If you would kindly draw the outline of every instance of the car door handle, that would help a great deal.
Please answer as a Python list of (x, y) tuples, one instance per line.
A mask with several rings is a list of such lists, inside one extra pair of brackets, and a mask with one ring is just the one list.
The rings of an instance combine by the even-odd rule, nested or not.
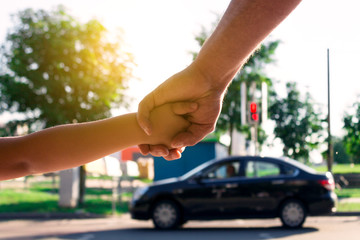
[(225, 189), (219, 188), (214, 188), (213, 190), (212, 188), (212, 193), (216, 193), (217, 194), (225, 192)]
[(275, 180), (271, 182), (274, 186), (275, 185), (284, 184), (285, 182), (285, 180)]
[(238, 186), (238, 184), (231, 184), (229, 183), (224, 186), (228, 189), (231, 188), (237, 188)]

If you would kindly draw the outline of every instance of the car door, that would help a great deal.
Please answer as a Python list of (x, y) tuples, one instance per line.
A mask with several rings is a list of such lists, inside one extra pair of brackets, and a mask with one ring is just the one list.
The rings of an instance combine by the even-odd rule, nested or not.
[(239, 161), (233, 160), (234, 161), (223, 162), (215, 164), (207, 169), (198, 176), (190, 180), (186, 188), (183, 189), (183, 194), (182, 194), (187, 213), (197, 218), (222, 218), (226, 203), (226, 199), (222, 197), (230, 187), (234, 187), (229, 182), (229, 178), (234, 178), (239, 171), (240, 167)]
[(245, 161), (242, 165), (242, 169), (244, 176), (233, 180), (236, 180), (236, 188), (228, 188), (227, 194), (224, 194), (224, 202), (227, 202), (224, 214), (241, 217), (248, 217), (273, 214), (278, 205), (279, 194), (282, 195), (282, 186), (285, 182), (281, 176), (281, 169), (279, 165), (275, 163), (254, 158)]

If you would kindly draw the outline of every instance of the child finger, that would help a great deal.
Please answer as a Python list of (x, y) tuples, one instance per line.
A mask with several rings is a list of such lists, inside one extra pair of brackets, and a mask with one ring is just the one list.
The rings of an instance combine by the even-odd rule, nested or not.
[(171, 149), (170, 151), (169, 149), (169, 154), (167, 156), (163, 156), (164, 159), (168, 161), (176, 160), (177, 159), (181, 158), (181, 152), (177, 149)]
[(154, 156), (160, 157), (169, 155), (169, 151), (167, 147), (163, 145), (149, 145), (149, 153)]
[(150, 146), (147, 144), (140, 144), (142, 145), (138, 145), (138, 146), (140, 150), (141, 154), (145, 155), (149, 154), (150, 150)]
[(198, 106), (199, 105), (195, 102), (174, 102), (176, 103), (172, 103), (171, 106), (173, 113), (178, 115), (182, 115), (186, 114), (191, 113), (197, 110)]

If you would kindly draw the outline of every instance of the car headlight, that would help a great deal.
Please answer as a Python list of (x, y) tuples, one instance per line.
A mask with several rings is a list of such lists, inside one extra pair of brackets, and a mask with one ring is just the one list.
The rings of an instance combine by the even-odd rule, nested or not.
[(138, 200), (147, 192), (149, 188), (148, 186), (144, 186), (144, 187), (137, 188), (133, 195), (133, 201), (137, 201)]

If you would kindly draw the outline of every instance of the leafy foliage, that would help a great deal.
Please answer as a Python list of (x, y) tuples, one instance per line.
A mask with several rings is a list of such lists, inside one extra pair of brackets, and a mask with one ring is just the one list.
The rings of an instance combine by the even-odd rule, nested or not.
[(344, 140), (346, 148), (347, 153), (351, 156), (353, 163), (360, 163), (360, 121), (359, 123), (360, 115), (360, 102), (358, 102), (354, 104), (355, 113), (351, 114), (347, 113), (344, 118), (344, 127), (343, 127), (346, 132), (346, 135), (344, 136)]
[(319, 113), (315, 111), (310, 94), (306, 94), (305, 100), (301, 100), (300, 93), (297, 89), (296, 83), (286, 83), (287, 93), (287, 97), (283, 98), (275, 97), (275, 100), (269, 109), (271, 119), (275, 121), (276, 125), (274, 130), (275, 136), (281, 139), (284, 145), (283, 154), (296, 159), (303, 159), (306, 163), (308, 160), (310, 151), (318, 147), (320, 143), (319, 140), (323, 129), (322, 125), (322, 121)]
[(35, 11), (29, 8), (16, 14), (16, 26), (7, 34), (7, 42), (2, 46), (3, 56), (1, 63), (0, 80), (0, 103), (1, 111), (22, 112), (23, 116), (8, 123), (6, 128), (2, 130), (1, 135), (14, 134), (18, 126), (24, 124), (29, 127), (29, 131), (35, 131), (42, 128), (67, 123), (89, 121), (109, 117), (111, 108), (124, 103), (124, 91), (127, 87), (126, 82), (131, 76), (132, 59), (130, 54), (123, 52), (120, 47), (121, 40), (117, 38), (115, 42), (108, 41), (109, 33), (103, 25), (96, 20), (91, 20), (84, 24), (80, 23), (66, 12), (63, 7), (58, 7), (55, 11), (48, 12), (41, 10)]
[(349, 163), (351, 162), (350, 157), (347, 153), (346, 150), (344, 143), (342, 140), (343, 139), (335, 139), (333, 147), (334, 155), (334, 162), (343, 164), (345, 163)]
[[(333, 147), (333, 159), (335, 163), (340, 164), (346, 164), (351, 163), (350, 155), (347, 153), (344, 140), (343, 138), (335, 137), (333, 135), (332, 139)], [(324, 159), (328, 159), (328, 150), (323, 151), (321, 154), (323, 158)]]

